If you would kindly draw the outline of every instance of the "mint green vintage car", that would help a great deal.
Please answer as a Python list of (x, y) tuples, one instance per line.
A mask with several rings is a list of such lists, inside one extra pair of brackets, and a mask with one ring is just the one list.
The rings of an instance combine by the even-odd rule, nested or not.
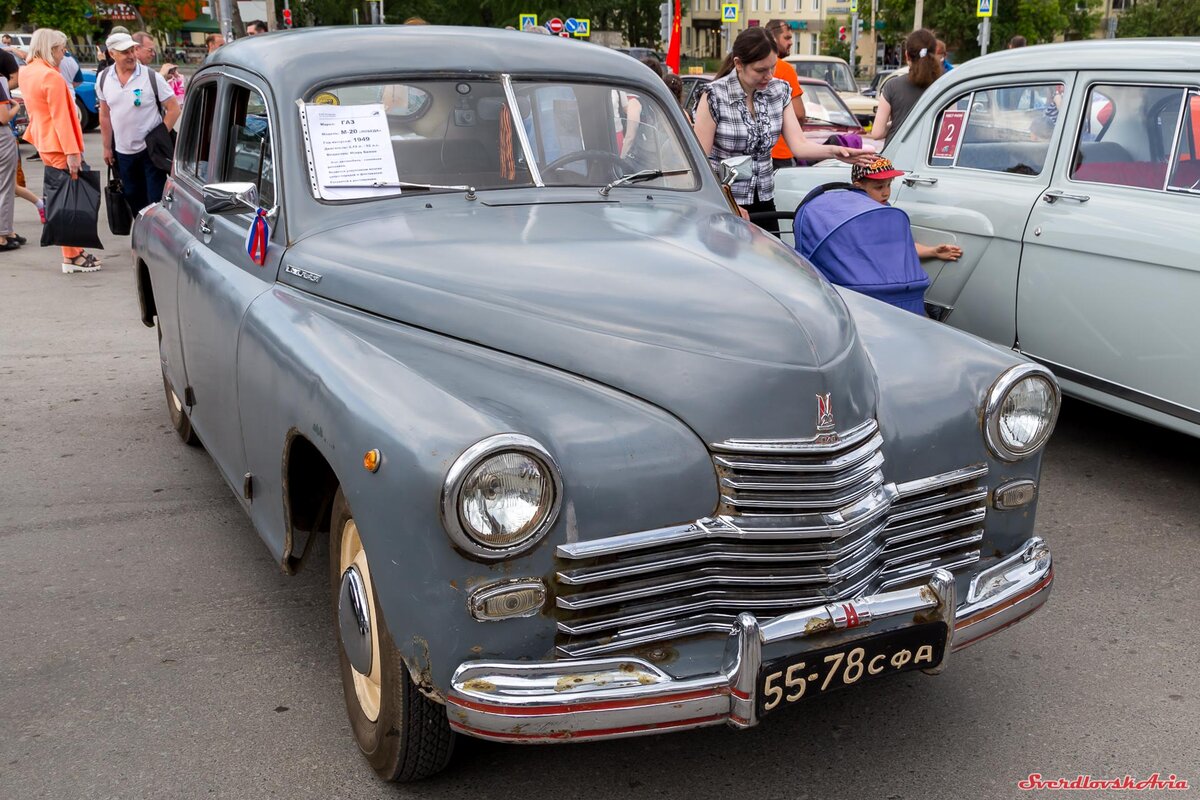
[[(995, 53), (960, 66), (934, 83), (901, 127), (892, 134), (883, 153), (908, 174), (894, 181), (891, 202), (908, 213), (917, 243), (955, 242), (964, 250), (959, 262), (925, 261), (932, 282), (925, 295), (927, 313), (934, 318), (1017, 351), (1051, 368), (1067, 394), (1198, 437), (1200, 430), (1200, 230), (1200, 40), (1094, 41), (1056, 44)], [(777, 177), (777, 207), (790, 210), (816, 185), (849, 179), (849, 167), (832, 164), (781, 171)]]

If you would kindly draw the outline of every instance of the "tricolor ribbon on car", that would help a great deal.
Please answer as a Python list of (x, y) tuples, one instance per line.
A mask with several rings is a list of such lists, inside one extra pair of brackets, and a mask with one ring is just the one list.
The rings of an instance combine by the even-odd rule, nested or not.
[(266, 210), (260, 207), (257, 211), (248, 231), (246, 242), (246, 249), (251, 261), (260, 266), (265, 265), (270, 233)]

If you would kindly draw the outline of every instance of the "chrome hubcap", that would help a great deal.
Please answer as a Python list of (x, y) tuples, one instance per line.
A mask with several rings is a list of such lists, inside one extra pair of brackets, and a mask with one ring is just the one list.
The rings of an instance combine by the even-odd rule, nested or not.
[(338, 613), (343, 649), (351, 665), (351, 674), (357, 700), (364, 717), (373, 722), (379, 718), (382, 686), (378, 626), (375, 622), (379, 616), (375, 606), (369, 564), (355, 523), (352, 518), (344, 524), (338, 556), (339, 570), (342, 577), (339, 589)]
[(343, 647), (351, 664), (356, 671), (365, 675), (370, 672), (372, 663), (372, 629), (369, 604), (361, 576), (357, 568), (352, 565), (343, 572), (339, 594), (338, 614)]

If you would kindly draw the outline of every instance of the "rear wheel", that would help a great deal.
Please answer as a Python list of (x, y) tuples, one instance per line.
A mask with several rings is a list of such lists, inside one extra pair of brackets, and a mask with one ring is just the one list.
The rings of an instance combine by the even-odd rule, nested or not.
[(352, 513), (339, 487), (334, 500), (330, 531), (330, 581), (335, 613), (341, 677), (349, 720), (356, 742), (378, 775), (385, 780), (405, 782), (428, 777), (446, 768), (452, 754), (455, 736), (448, 725), (445, 709), (416, 689), (382, 616), (372, 581), (370, 565)]

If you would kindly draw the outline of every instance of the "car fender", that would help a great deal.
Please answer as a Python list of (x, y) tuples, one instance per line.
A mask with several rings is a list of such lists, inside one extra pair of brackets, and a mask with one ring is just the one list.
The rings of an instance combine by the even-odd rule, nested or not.
[[(284, 458), (287, 445), (301, 435), (318, 450), (335, 473), (359, 526), (386, 621), (409, 667), (435, 696), (461, 661), (487, 654), (534, 658), (552, 657), (556, 628), (548, 615), (484, 624), (472, 619), (466, 601), (473, 587), (518, 577), (545, 578), (555, 571), (554, 546), (572, 541), (687, 522), (713, 513), (719, 500), (714, 469), (704, 443), (676, 418), (643, 401), (581, 377), (377, 317), (279, 285), (255, 300), (245, 318), (238, 353), (239, 408), (254, 490), (249, 514), (275, 557), (284, 563), (288, 538)], [(465, 449), (489, 436), (510, 431), (530, 436), (546, 447), (560, 467), (564, 492), (557, 520), (541, 543), (509, 560), (489, 562), (462, 553), (451, 544), (440, 519), (440, 498), (446, 472)], [(373, 448), (382, 453), (382, 466), (375, 474), (363, 468), (363, 455)]]
[[(988, 448), (984, 435), (983, 420), (989, 392), (996, 380), (1011, 367), (1032, 362), (1018, 354), (969, 334), (844, 288), (838, 288), (850, 310), (879, 382), (878, 420), (884, 436), (885, 473), (889, 481), (901, 483), (971, 465), (984, 464), (989, 468), (986, 482), (991, 490), (1015, 480), (1038, 480), (1044, 449), (1014, 463), (997, 458)], [(997, 553), (1009, 554), (1029, 537), (1029, 521), (1036, 512), (1036, 501), (1014, 512), (1000, 512), (990, 507), (981, 551), (985, 560)]]

